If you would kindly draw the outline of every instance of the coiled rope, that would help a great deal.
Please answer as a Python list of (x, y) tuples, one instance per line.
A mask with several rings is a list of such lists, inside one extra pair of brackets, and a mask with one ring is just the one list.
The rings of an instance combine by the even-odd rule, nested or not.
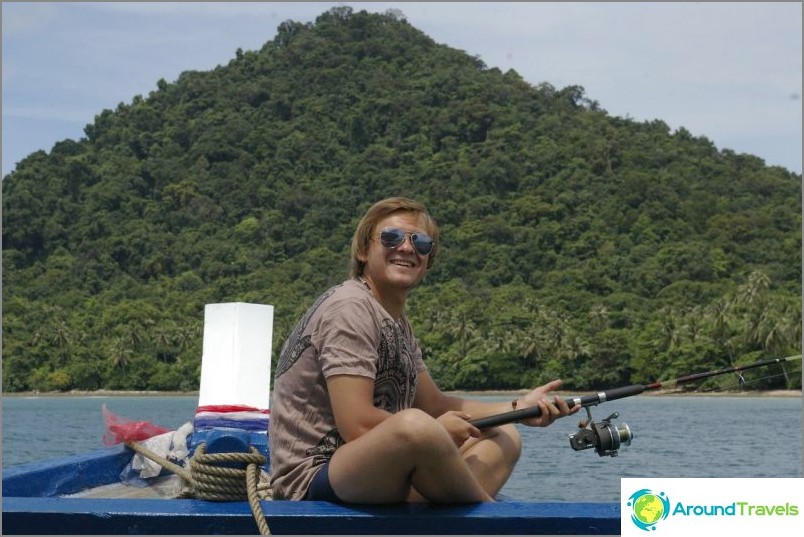
[[(205, 453), (206, 443), (199, 444), (189, 462), (189, 469), (176, 464), (135, 442), (125, 442), (126, 446), (152, 460), (180, 477), (185, 482), (194, 498), (212, 501), (236, 501), (247, 500), (261, 535), (272, 535), (269, 528), (261, 507), (260, 500), (270, 498), (270, 484), (267, 479), (260, 480), (260, 467), (266, 463), (266, 459), (254, 446), (249, 447), (251, 453), (225, 453), (209, 454)], [(232, 467), (232, 463), (239, 465), (245, 465), (245, 469)]]

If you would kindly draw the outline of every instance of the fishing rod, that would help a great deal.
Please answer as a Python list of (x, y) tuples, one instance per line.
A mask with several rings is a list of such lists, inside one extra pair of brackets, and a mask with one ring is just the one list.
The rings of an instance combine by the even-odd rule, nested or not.
[[(570, 408), (578, 406), (586, 409), (588, 419), (582, 421), (577, 432), (569, 435), (570, 445), (576, 451), (592, 448), (601, 456), (617, 456), (619, 448), (623, 445), (629, 445), (634, 436), (627, 424), (615, 424), (611, 421), (619, 417), (619, 413), (615, 412), (600, 422), (594, 422), (590, 408), (601, 403), (638, 395), (644, 392), (666, 388), (672, 389), (686, 383), (729, 373), (738, 373), (743, 371), (788, 361), (801, 360), (802, 355), (762, 360), (749, 364), (687, 375), (664, 381), (657, 381), (647, 384), (635, 384), (589, 395), (570, 398), (565, 401)], [(535, 406), (490, 416), (470, 421), (471, 424), (480, 429), (487, 428), (539, 416), (542, 410)]]

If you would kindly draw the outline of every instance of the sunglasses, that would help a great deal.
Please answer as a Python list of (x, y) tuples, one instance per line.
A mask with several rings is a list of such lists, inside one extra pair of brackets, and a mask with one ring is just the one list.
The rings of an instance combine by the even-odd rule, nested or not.
[(381, 231), (379, 236), (381, 245), (389, 249), (394, 249), (403, 243), (408, 236), (410, 236), (411, 242), (417, 253), (423, 256), (430, 254), (433, 249), (434, 243), (433, 239), (426, 234), (422, 233), (409, 233), (397, 228), (386, 228)]

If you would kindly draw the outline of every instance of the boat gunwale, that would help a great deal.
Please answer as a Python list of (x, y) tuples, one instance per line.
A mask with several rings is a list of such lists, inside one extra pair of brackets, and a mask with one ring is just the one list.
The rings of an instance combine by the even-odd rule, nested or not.
[[(8, 468), (3, 471), (3, 529), (12, 533), (82, 534), (151, 533), (164, 534), (253, 533), (257, 527), (247, 501), (215, 502), (194, 499), (88, 498), (63, 496), (85, 489), (119, 482), (121, 473), (131, 459), (132, 452), (122, 444), (84, 454)], [(401, 504), (372, 506), (308, 501), (303, 502), (263, 500), (261, 506), (273, 533), (310, 534), (620, 534), (620, 504), (605, 502), (530, 502), (508, 501), (463, 505)]]

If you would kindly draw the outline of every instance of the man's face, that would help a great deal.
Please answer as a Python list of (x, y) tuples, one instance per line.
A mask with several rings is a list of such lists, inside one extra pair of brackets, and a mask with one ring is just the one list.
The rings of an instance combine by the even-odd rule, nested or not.
[(390, 215), (377, 223), (373, 231), (366, 255), (358, 258), (366, 264), (364, 271), (364, 275), (371, 284), (378, 290), (394, 288), (398, 290), (409, 290), (416, 286), (421, 280), (426, 272), (429, 256), (419, 254), (412, 245), (410, 235), (406, 236), (403, 242), (392, 249), (384, 247), (380, 242), (379, 237), (381, 230), (388, 228), (396, 228), (407, 233), (427, 233), (417, 214), (401, 212)]

